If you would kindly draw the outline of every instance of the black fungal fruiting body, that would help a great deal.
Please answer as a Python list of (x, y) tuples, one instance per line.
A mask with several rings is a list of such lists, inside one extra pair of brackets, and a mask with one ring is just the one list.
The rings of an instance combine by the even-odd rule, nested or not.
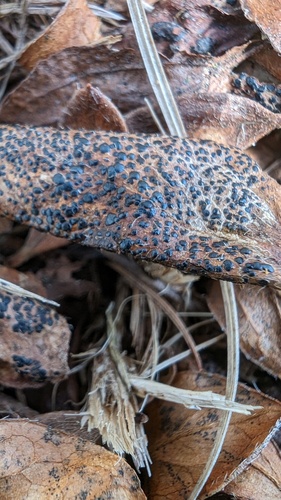
[(248, 75), (244, 73), (241, 73), (234, 78), (232, 83), (234, 88), (240, 94), (244, 94), (249, 98), (257, 102), (270, 111), (274, 113), (280, 113), (281, 109), (281, 86), (270, 83), (261, 83), (254, 77)]
[(178, 138), (57, 130), (49, 128), (14, 127), (2, 126), (0, 130), (0, 213), (17, 221), (90, 246), (131, 255), (139, 259), (158, 262), (188, 272), (196, 272), (202, 275), (244, 283), (275, 284), (280, 281), (280, 215), (278, 203), (281, 189), (276, 182), (263, 173), (255, 162), (238, 150), (218, 145), (210, 141), (196, 141)]

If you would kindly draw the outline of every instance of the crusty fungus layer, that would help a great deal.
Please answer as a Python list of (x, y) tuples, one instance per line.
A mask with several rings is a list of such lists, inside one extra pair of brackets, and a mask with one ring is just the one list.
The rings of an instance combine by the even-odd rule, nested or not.
[(168, 137), (128, 135), (14, 126), (0, 126), (0, 213), (20, 223), (87, 245), (129, 255), (139, 259), (156, 262), (177, 268), (184, 272), (193, 272), (213, 278), (245, 283), (271, 284), (277, 286), (281, 279), (280, 254), (280, 186), (260, 169), (258, 165), (243, 152), (207, 141), (198, 141)]

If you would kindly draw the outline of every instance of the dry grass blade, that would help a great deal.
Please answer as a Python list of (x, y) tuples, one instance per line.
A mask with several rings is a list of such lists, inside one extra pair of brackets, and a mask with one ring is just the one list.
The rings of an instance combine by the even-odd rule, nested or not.
[[(181, 361), (192, 354), (191, 350), (190, 349), (181, 352), (156, 365), (154, 370), (153, 373), (157, 373), (168, 368), (169, 367)], [(201, 343), (201, 344), (197, 345), (196, 349), (199, 351), (203, 350), (213, 345), (226, 336), (222, 334), (214, 338)], [(163, 349), (163, 344), (162, 346), (162, 351)]]
[[(48, 15), (52, 16), (56, 15), (59, 11), (65, 4), (67, 0), (40, 0), (38, 1), (34, 0), (32, 1), (28, 0), (27, 11), (29, 15)], [(88, 1), (89, 6), (96, 15), (110, 20), (119, 21), (125, 21), (125, 17), (118, 13), (101, 7), (97, 5), (94, 2)], [(5, 2), (0, 7), (0, 17), (13, 14), (21, 14), (21, 7), (18, 2)]]
[(107, 319), (108, 347), (102, 354), (95, 357), (92, 372), (92, 379), (91, 388), (88, 394), (88, 399), (84, 411), (81, 412), (82, 417), (81, 426), (87, 423), (89, 432), (96, 427), (99, 431), (103, 441), (115, 452), (120, 455), (126, 453), (131, 455), (137, 469), (145, 467), (150, 475), (150, 459), (147, 447), (147, 439), (144, 430), (143, 424), (137, 423), (136, 418), (138, 411), (138, 404), (136, 396), (131, 389), (131, 384), (124, 359), (120, 353), (118, 343), (119, 335), (116, 318), (112, 318), (112, 307), (110, 306), (107, 311)]
[[(136, 286), (143, 292), (149, 295), (158, 306), (171, 320), (181, 333), (192, 352), (197, 363), (199, 371), (202, 368), (202, 364), (193, 339), (184, 323), (172, 306), (151, 287), (148, 283), (148, 278), (144, 280), (141, 277), (139, 267), (133, 262), (129, 262), (122, 257), (116, 254), (107, 253), (106, 253), (110, 261), (110, 266), (123, 276), (131, 285)], [(138, 273), (134, 273), (134, 269), (138, 269)], [(122, 265), (124, 261), (126, 265)]]
[[(248, 415), (253, 411), (261, 408), (261, 407), (237, 403), (218, 394), (210, 391), (196, 391), (177, 388), (169, 385), (135, 376), (129, 376), (129, 379), (132, 386), (137, 395), (143, 398), (148, 395), (163, 400), (181, 404), (193, 410), (199, 410), (202, 408), (214, 408), (227, 411), (226, 415), (234, 412)], [(189, 498), (198, 498), (194, 496)]]
[[(239, 367), (239, 331), (238, 318), (233, 284), (221, 281), (221, 286), (223, 297), (225, 312), (227, 332), (227, 370), (226, 393), (226, 398), (231, 401), (235, 400), (238, 385)], [(190, 500), (196, 500), (207, 481), (216, 463), (222, 448), (224, 441), (230, 422), (231, 416), (231, 412), (223, 414), (223, 416), (216, 437), (213, 448), (203, 471), (195, 487), (190, 496)]]
[(6, 292), (19, 296), (35, 299), (39, 301), (59, 308), (60, 304), (54, 301), (46, 299), (46, 298), (42, 296), (29, 291), (21, 287), (3, 279), (0, 279), (0, 289), (5, 291)]
[(172, 92), (168, 82), (152, 37), (143, 6), (141, 0), (127, 0), (127, 2), (139, 47), (150, 82), (170, 132), (173, 135), (181, 137), (185, 136), (185, 130)]
[[(185, 130), (169, 85), (164, 73), (161, 62), (154, 44), (146, 17), (140, 1), (127, 0), (136, 35), (148, 75), (171, 134), (175, 133), (183, 138), (186, 135)], [(225, 282), (221, 282), (224, 301), (228, 335), (228, 367), (226, 393), (226, 397), (233, 401), (235, 400), (238, 382), (239, 366), (239, 334), (238, 319), (233, 285)], [(220, 453), (229, 424), (231, 416), (231, 412), (224, 414), (214, 445), (213, 449), (203, 472), (198, 482), (190, 496), (190, 500), (196, 500), (210, 475)], [(166, 96), (168, 95), (172, 99), (169, 101)]]

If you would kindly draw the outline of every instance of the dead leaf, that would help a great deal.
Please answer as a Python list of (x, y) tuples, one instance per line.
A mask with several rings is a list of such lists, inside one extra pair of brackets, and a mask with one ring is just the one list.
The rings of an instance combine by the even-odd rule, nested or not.
[(86, 0), (68, 0), (66, 4), (62, 9), (51, 25), (44, 31), (42, 35), (29, 45), (22, 55), (19, 61), (21, 65), (30, 70), (34, 68), (38, 62), (49, 57), (54, 54), (68, 47), (88, 45), (96, 41), (100, 38), (100, 20), (92, 11), (88, 6)]
[[(154, 99), (151, 87), (145, 73), (140, 55), (137, 49), (128, 45), (124, 48), (115, 45), (111, 47), (99, 46), (93, 47), (75, 47), (66, 49), (37, 64), (36, 68), (3, 100), (0, 115), (0, 121), (7, 123), (17, 123), (39, 125), (54, 125), (60, 122), (69, 103), (78, 87), (84, 88), (89, 82), (94, 86), (100, 88), (105, 95), (109, 97), (123, 114), (142, 105), (144, 97), (148, 97), (154, 103)], [(232, 69), (258, 49), (246, 44), (240, 47), (235, 47), (222, 56), (218, 57), (200, 56), (200, 57), (177, 55), (173, 61), (164, 61), (165, 69), (175, 96), (181, 95), (186, 86), (186, 79), (188, 74), (188, 91), (216, 93), (230, 91), (232, 87), (230, 73)]]
[[(280, 329), (281, 307), (281, 296), (279, 290), (274, 290), (267, 288), (236, 286), (235, 293), (238, 307), (240, 338), (240, 347), (245, 356), (254, 363), (274, 376), (281, 378), (281, 346)], [(214, 281), (207, 295), (207, 301), (209, 306), (222, 328), (225, 328), (225, 322), (223, 304), (220, 289)]]
[[(211, 54), (215, 56), (221, 55), (232, 48), (243, 44), (247, 41), (253, 39), (258, 30), (256, 26), (250, 23), (243, 15), (240, 9), (236, 10), (232, 8), (230, 16), (230, 10), (226, 13), (223, 8), (215, 8), (221, 3), (208, 0), (192, 0), (180, 2), (177, 0), (166, 0), (157, 3), (154, 9), (148, 17), (154, 39), (158, 44), (158, 49), (160, 53), (170, 58), (174, 53), (179, 52), (201, 56)], [(124, 43), (127, 42), (129, 35), (127, 29), (124, 35)]]
[[(23, 244), (18, 251), (7, 258), (7, 263), (12, 267), (18, 267), (30, 259), (36, 256), (49, 251), (52, 250), (63, 247), (70, 244), (61, 238), (58, 238), (50, 234), (45, 234), (40, 232), (33, 228), (31, 228)], [(25, 285), (19, 285), (23, 287)]]
[(270, 41), (274, 49), (279, 53), (281, 52), (280, 27), (281, 21), (281, 7), (280, 0), (277, 0), (273, 2), (270, 0), (240, 0), (240, 4), (246, 18), (257, 25), (268, 38)]
[[(254, 76), (250, 76), (244, 73), (241, 73), (235, 77), (234, 82), (234, 92), (236, 88), (236, 93), (242, 94), (259, 103), (261, 106), (275, 114), (279, 114), (280, 118), (281, 104), (281, 86), (273, 83), (267, 83), (261, 82), (256, 78)], [(280, 128), (280, 123), (279, 123), (276, 128)]]
[[(0, 180), (1, 198), (1, 213), (15, 220), (89, 246), (131, 255), (143, 260), (158, 262), (170, 267), (176, 267), (184, 272), (193, 272), (218, 279), (228, 279), (239, 283), (270, 284), (280, 287), (281, 277), (280, 231), (280, 186), (268, 176), (246, 155), (237, 150), (226, 148), (213, 143), (165, 137), (137, 136), (73, 131), (3, 126), (0, 130), (4, 147), (8, 143), (10, 148), (4, 148), (3, 172)], [(21, 165), (23, 157), (37, 167), (27, 171)], [(14, 163), (19, 166), (15, 172)], [(169, 164), (165, 163), (168, 154)]]
[[(218, 426), (220, 414), (218, 410), (209, 410), (193, 411), (185, 409), (180, 405), (176, 405), (155, 401), (146, 409), (149, 419), (147, 431), (150, 445), (149, 449), (153, 463), (148, 495), (151, 500), (158, 498), (169, 499), (187, 498), (200, 475), (211, 451)], [(278, 402), (240, 384), (239, 387), (237, 401), (244, 403), (263, 406), (264, 408), (247, 417), (237, 414), (232, 416), (230, 425), (221, 454), (204, 490), (199, 498), (204, 499), (214, 494), (222, 489), (249, 465), (257, 456), (269, 441), (273, 429), (281, 415), (281, 403)], [(178, 387), (193, 390), (211, 390), (217, 393), (225, 394), (225, 379), (219, 375), (202, 373), (180, 372), (172, 384)]]
[(32, 409), (13, 397), (2, 392), (0, 394), (0, 419), (7, 418), (26, 418), (33, 419), (39, 415), (37, 411)]
[(258, 54), (253, 55), (253, 60), (257, 65), (257, 63), (267, 70), (270, 74), (280, 81), (281, 81), (280, 55), (276, 51), (272, 49), (272, 47), (268, 44), (261, 50), (256, 53)]
[(263, 498), (267, 498), (271, 500), (280, 500), (281, 485), (280, 466), (281, 457), (280, 450), (274, 442), (270, 442), (261, 453), (259, 457), (250, 465), (250, 467), (225, 487), (223, 491), (238, 500), (260, 500), (262, 491)]
[(94, 428), (90, 431), (84, 427), (81, 427), (81, 413), (77, 411), (69, 410), (70, 411), (63, 410), (65, 411), (53, 411), (37, 415), (36, 421), (48, 427), (48, 429), (52, 429), (56, 431), (62, 431), (73, 436), (73, 437), (80, 438), (91, 441), (92, 443), (99, 444), (101, 440), (99, 430)]
[(81, 258), (77, 260), (72, 260), (63, 254), (58, 256), (57, 255), (49, 257), (46, 262), (45, 267), (39, 270), (36, 275), (42, 282), (44, 282), (49, 295), (55, 300), (60, 300), (64, 297), (74, 297), (78, 298), (90, 294), (88, 293), (97, 294), (98, 284), (88, 279), (80, 279), (75, 277), (75, 273), (81, 271), (82, 267), (86, 265), (87, 259)]
[(0, 278), (13, 283), (18, 286), (24, 289), (44, 297), (47, 297), (47, 293), (45, 288), (40, 280), (33, 273), (29, 272), (23, 273), (5, 266), (0, 266)]
[[(199, 93), (185, 93), (178, 98), (178, 104), (189, 136), (195, 139), (208, 139), (227, 146), (231, 146), (239, 148), (243, 150), (248, 148), (254, 144), (260, 139), (274, 130), (281, 127), (281, 116), (274, 113), (265, 108), (259, 103), (247, 98), (227, 93)], [(157, 130), (155, 125), (151, 124), (151, 115), (148, 108), (138, 108), (126, 117), (129, 129), (135, 132), (142, 132), (144, 127), (153, 133)]]
[(62, 119), (62, 126), (68, 127), (74, 129), (98, 130), (126, 132), (127, 130), (126, 124), (121, 114), (109, 99), (97, 88), (93, 88), (89, 83), (86, 88), (78, 90), (70, 102), (63, 118)]
[(46, 500), (52, 498), (87, 498), (87, 500), (97, 500), (101, 498), (113, 498), (117, 500), (144, 500), (146, 497), (141, 489), (139, 480), (135, 472), (122, 458), (117, 456), (101, 447), (73, 436), (49, 429), (43, 425), (21, 420), (1, 420), (0, 425), (1, 440), (0, 449), (1, 464), (0, 485), (0, 496), (8, 500), (20, 500), (24, 498), (31, 500)]
[(57, 381), (63, 378), (68, 371), (68, 346), (71, 332), (66, 320), (50, 307), (33, 299), (14, 295), (1, 291), (0, 296), (1, 301), (0, 308), (0, 350), (1, 354), (0, 369), (0, 377), (2, 385), (20, 388), (29, 387), (37, 387), (49, 381)]

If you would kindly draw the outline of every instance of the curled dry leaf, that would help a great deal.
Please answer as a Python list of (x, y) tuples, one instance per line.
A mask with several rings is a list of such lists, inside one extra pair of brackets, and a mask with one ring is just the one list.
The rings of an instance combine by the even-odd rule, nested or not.
[(228, 279), (239, 283), (270, 284), (280, 287), (281, 277), (280, 232), (280, 186), (259, 169), (258, 165), (240, 151), (222, 146), (212, 142), (162, 137), (88, 133), (47, 129), (2, 126), (0, 130), (0, 142), (3, 147), (0, 184), (0, 213), (17, 221), (90, 246), (130, 255), (142, 260), (158, 262), (185, 272), (192, 272), (218, 279)]
[(28, 387), (37, 387), (49, 381), (57, 381), (63, 378), (68, 371), (67, 357), (70, 334), (70, 328), (65, 319), (48, 306), (33, 299), (14, 295), (1, 291), (0, 296), (1, 301), (0, 308), (0, 350), (1, 354), (0, 373), (1, 383), (6, 386), (21, 388)]
[[(267, 288), (236, 286), (235, 291), (237, 302), (239, 318), (240, 342), (241, 349), (247, 358), (260, 367), (275, 376), (281, 378), (281, 344), (280, 329), (281, 307), (281, 298), (280, 291)], [(208, 305), (223, 329), (225, 327), (225, 322), (222, 298), (220, 289), (214, 281), (207, 294)]]
[(281, 484), (281, 478), (280, 465), (281, 455), (280, 450), (274, 442), (270, 442), (262, 451), (259, 457), (253, 461), (249, 468), (228, 484), (224, 490), (224, 492), (230, 495), (237, 500), (260, 500), (262, 491), (262, 496), (271, 500), (280, 500)]
[(69, 104), (64, 116), (62, 119), (62, 126), (68, 127), (73, 129), (98, 130), (126, 132), (127, 130), (126, 124), (121, 114), (111, 101), (98, 88), (94, 88), (89, 84), (83, 89), (79, 89), (73, 97)]
[(37, 275), (46, 285), (49, 295), (55, 300), (59, 301), (64, 297), (82, 297), (90, 293), (97, 294), (98, 285), (94, 281), (83, 279), (79, 279), (75, 277), (75, 273), (79, 272), (87, 262), (87, 259), (84, 260), (81, 256), (78, 260), (69, 259), (66, 255), (63, 254), (58, 256), (51, 256), (47, 259), (46, 264), (42, 269), (38, 270)]
[[(149, 416), (148, 429), (149, 447), (153, 463), (148, 495), (151, 500), (158, 498), (167, 499), (187, 499), (202, 471), (210, 453), (219, 424), (219, 410), (203, 410), (195, 412), (184, 408), (180, 405), (176, 405), (157, 401), (152, 403), (146, 410)], [(219, 491), (224, 487), (246, 468), (257, 456), (269, 441), (274, 427), (281, 416), (281, 403), (271, 399), (255, 391), (239, 385), (237, 399), (240, 403), (264, 406), (250, 416), (245, 416), (233, 414), (223, 448), (216, 465), (200, 498), (207, 498)], [(177, 375), (173, 383), (177, 387), (193, 390), (211, 390), (217, 393), (225, 394), (225, 378), (214, 374), (182, 372)]]
[(40, 61), (49, 57), (53, 54), (59, 52), (68, 47), (88, 45), (94, 42), (100, 38), (100, 27), (101, 23), (99, 18), (93, 14), (92, 10), (88, 6), (86, 0), (68, 0), (65, 6), (60, 12), (51, 25), (44, 31), (42, 35), (29, 45), (22, 55), (19, 61), (21, 65), (30, 70)]
[(257, 25), (268, 38), (275, 50), (279, 53), (281, 52), (280, 25), (281, 23), (281, 7), (280, 0), (277, 0), (273, 2), (270, 0), (240, 0), (240, 4), (246, 18)]
[(1, 419), (6, 418), (26, 418), (33, 419), (39, 415), (37, 411), (32, 409), (28, 406), (26, 406), (23, 402), (16, 399), (11, 396), (1, 392), (0, 395), (0, 415)]
[(145, 500), (145, 495), (141, 489), (139, 479), (131, 467), (121, 458), (99, 446), (70, 435), (48, 429), (46, 426), (28, 421), (16, 420), (2, 420), (0, 424), (0, 432), (1, 436), (0, 451), (1, 470), (0, 477), (0, 497), (10, 500), (20, 500), (24, 498), (31, 500), (46, 500), (50, 498), (87, 498), (87, 500), (97, 500), (101, 498), (113, 498), (117, 500)]

